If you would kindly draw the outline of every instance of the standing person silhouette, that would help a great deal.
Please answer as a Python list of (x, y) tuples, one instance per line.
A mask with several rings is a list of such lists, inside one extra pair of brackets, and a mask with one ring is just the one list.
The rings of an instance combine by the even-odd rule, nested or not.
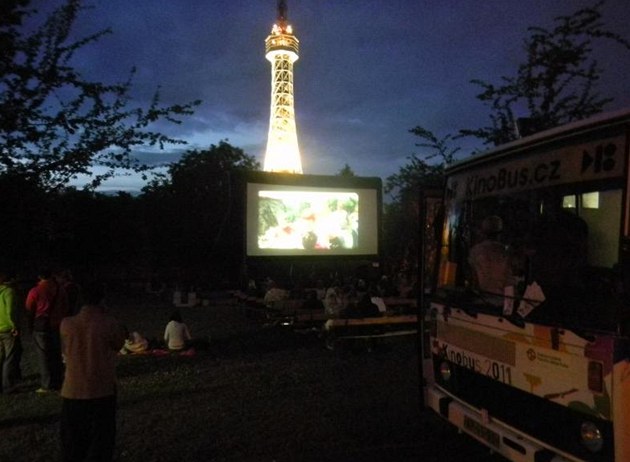
[(126, 329), (112, 317), (106, 314), (103, 304), (104, 292), (101, 284), (93, 283), (83, 286), (84, 304), (77, 315), (65, 318), (61, 323), (60, 329), (63, 352), (66, 363), (66, 371), (61, 393), (63, 400), (60, 426), (63, 458), (63, 462), (92, 461), (112, 461), (115, 443), (117, 388), (116, 384), (115, 363), (117, 354), (124, 344), (126, 333)]
[(40, 374), (40, 387), (35, 391), (39, 393), (46, 393), (59, 389), (63, 378), (63, 368), (59, 335), (59, 327), (62, 319), (69, 314), (68, 302), (66, 293), (62, 286), (56, 282), (51, 269), (45, 268), (39, 271), (39, 283), (29, 291), (26, 298), (25, 307), (28, 314), (28, 320), (29, 328), (32, 332), (37, 355)]
[(17, 384), (20, 358), (20, 345), (17, 318), (17, 299), (15, 291), (9, 280), (8, 272), (0, 267), (0, 365), (2, 380), (0, 388), (1, 392), (7, 394), (13, 392)]

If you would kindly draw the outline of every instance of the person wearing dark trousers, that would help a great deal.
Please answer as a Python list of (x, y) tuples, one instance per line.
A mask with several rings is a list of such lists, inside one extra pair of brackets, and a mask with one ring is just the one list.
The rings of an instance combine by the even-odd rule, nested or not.
[(17, 384), (20, 356), (20, 349), (19, 334), (17, 322), (17, 303), (15, 290), (9, 282), (8, 272), (0, 267), (0, 368), (2, 372), (2, 378), (0, 386), (0, 391), (6, 394), (14, 392)]
[(63, 378), (63, 371), (59, 335), (59, 327), (62, 319), (69, 314), (67, 296), (64, 289), (56, 282), (51, 269), (46, 268), (39, 271), (39, 283), (28, 292), (25, 305), (28, 316), (29, 329), (32, 333), (37, 356), (40, 374), (40, 388), (35, 391), (38, 393), (46, 393), (59, 389)]
[(107, 314), (103, 304), (104, 293), (102, 285), (94, 283), (83, 285), (83, 296), (84, 304), (77, 315), (65, 318), (61, 324), (60, 330), (63, 353), (66, 365), (66, 372), (61, 391), (62, 405), (60, 433), (62, 448), (62, 461), (67, 462), (95, 461), (108, 462), (112, 460), (115, 446), (117, 389), (115, 367), (117, 353), (122, 347), (127, 336), (126, 329), (111, 316)]

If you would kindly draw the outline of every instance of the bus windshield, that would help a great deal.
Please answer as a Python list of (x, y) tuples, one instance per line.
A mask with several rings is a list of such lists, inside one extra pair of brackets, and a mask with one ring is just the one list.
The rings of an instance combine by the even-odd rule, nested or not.
[(452, 298), (456, 294), (461, 302), (476, 310), (503, 315), (518, 315), (530, 321), (576, 329), (618, 330), (626, 314), (623, 308), (626, 297), (624, 289), (624, 271), (619, 261), (622, 227), (623, 184), (621, 180), (571, 184), (470, 199), (463, 198), (446, 200), (445, 226), (442, 238), (442, 254), (437, 297)]

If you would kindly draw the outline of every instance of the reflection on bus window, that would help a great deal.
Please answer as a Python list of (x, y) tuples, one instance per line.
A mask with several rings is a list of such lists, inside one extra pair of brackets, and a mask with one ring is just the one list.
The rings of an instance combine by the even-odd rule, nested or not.
[[(503, 304), (506, 293), (514, 294), (515, 306), (527, 287), (535, 283), (540, 286), (545, 301), (530, 313), (553, 324), (599, 323), (605, 329), (613, 321), (621, 294), (619, 264), (622, 197), (622, 189), (580, 191), (577, 184), (573, 191), (568, 187), (528, 191), (504, 196), (500, 195), (447, 204), (446, 216), (447, 226), (442, 245), (440, 272), (440, 286), (446, 289), (456, 289), (461, 293), (470, 293), (476, 303), (498, 306)], [(488, 217), (494, 217), (501, 222), (501, 230), (490, 238), (484, 232), (483, 221)], [(485, 248), (488, 255), (483, 255), (478, 249)]]
[(582, 207), (585, 209), (599, 209), (599, 191), (588, 193), (582, 195)]
[(577, 204), (577, 199), (575, 195), (569, 195), (563, 197), (563, 208), (574, 209), (576, 208)]
[(482, 239), (471, 248), (468, 259), (472, 270), (472, 285), (483, 293), (486, 301), (493, 305), (503, 306), (504, 302), (504, 296), (505, 288), (513, 285), (511, 258), (507, 246), (500, 242), (499, 238), (503, 230), (503, 221), (500, 216), (490, 215), (482, 220), (480, 231)]
[(588, 208), (585, 204), (580, 213), (589, 226), (591, 236), (589, 240), (588, 255), (589, 264), (595, 267), (613, 268), (618, 262), (619, 246), (620, 218), (622, 209), (622, 196), (621, 191), (600, 191), (597, 196), (597, 207), (594, 207), (591, 201)]

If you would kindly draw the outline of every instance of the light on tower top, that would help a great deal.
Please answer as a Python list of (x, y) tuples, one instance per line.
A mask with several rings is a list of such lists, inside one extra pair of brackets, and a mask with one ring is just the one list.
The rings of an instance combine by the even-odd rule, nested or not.
[(299, 42), (293, 34), (292, 26), (287, 21), (287, 14), (288, 8), (285, 0), (278, 0), (278, 14), (277, 19), (272, 28), (271, 34), (266, 41), (266, 53), (282, 51), (283, 52), (290, 52), (292, 55), (292, 61), (298, 60), (299, 46)]
[(282, 0), (278, 0), (278, 14), (277, 21), (274, 25), (272, 29), (272, 34), (276, 35), (283, 34), (293, 34), (292, 26), (288, 24), (287, 19), (287, 6), (286, 1)]

